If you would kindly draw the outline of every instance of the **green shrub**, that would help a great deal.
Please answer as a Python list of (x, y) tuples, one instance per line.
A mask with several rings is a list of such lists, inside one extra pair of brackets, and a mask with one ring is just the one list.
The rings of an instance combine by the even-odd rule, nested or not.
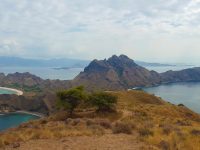
[(90, 95), (89, 100), (92, 105), (96, 107), (97, 107), (97, 111), (109, 111), (114, 109), (115, 105), (117, 102), (117, 97), (111, 94), (104, 92), (96, 92), (98, 93), (94, 93)]
[(76, 107), (78, 107), (78, 105), (80, 105), (82, 101), (83, 101), (87, 98), (87, 94), (84, 91), (84, 87), (80, 86), (78, 87), (67, 90), (61, 91), (57, 93), (58, 101), (57, 99), (57, 104), (58, 108), (61, 108), (68, 111), (71, 116), (73, 112)]

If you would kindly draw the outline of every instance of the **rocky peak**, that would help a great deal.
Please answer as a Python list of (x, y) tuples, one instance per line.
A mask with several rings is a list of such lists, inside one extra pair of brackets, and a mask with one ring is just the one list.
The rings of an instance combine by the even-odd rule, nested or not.
[(104, 71), (103, 72), (107, 71), (112, 68), (116, 70), (122, 70), (127, 67), (130, 68), (136, 67), (138, 65), (136, 64), (135, 64), (133, 60), (124, 55), (120, 55), (120, 56), (113, 55), (113, 56), (109, 58), (106, 60), (107, 59), (101, 60), (96, 60), (96, 59), (91, 62), (88, 67), (86, 67), (84, 71), (87, 72), (92, 72), (97, 71), (95, 72), (100, 72)]
[(96, 60), (96, 59), (92, 61), (84, 70), (84, 72), (104, 72), (108, 70), (109, 69), (109, 65), (107, 64), (106, 60)]
[(116, 68), (132, 67), (134, 67), (138, 65), (131, 59), (125, 55), (120, 55), (119, 57), (115, 55), (114, 55), (106, 61), (112, 66)]

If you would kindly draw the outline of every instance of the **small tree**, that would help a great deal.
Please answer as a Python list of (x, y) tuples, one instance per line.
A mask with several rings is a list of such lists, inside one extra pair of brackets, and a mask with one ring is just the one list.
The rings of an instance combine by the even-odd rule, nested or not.
[(92, 105), (96, 107), (97, 107), (97, 111), (108, 111), (112, 110), (117, 102), (117, 97), (111, 94), (104, 92), (99, 92), (91, 94), (89, 100)]
[(63, 108), (65, 110), (69, 111), (69, 114), (72, 115), (74, 111), (75, 108), (78, 107), (78, 106), (82, 101), (86, 99), (87, 96), (85, 92), (84, 91), (84, 87), (82, 86), (81, 86), (67, 90), (65, 90), (58, 92), (57, 93), (58, 100), (57, 101), (57, 105), (59, 108)]

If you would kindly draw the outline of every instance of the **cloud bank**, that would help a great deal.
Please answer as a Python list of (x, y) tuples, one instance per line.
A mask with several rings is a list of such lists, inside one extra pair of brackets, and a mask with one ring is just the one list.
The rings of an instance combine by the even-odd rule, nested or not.
[(65, 57), (81, 58), (85, 59), (102, 58), (107, 57), (113, 54), (125, 54), (135, 59), (150, 61), (191, 62), (199, 62), (200, 54), (200, 0), (156, 0), (152, 1), (148, 0), (86, 0), (78, 0), (74, 1), (68, 0), (36, 0), (32, 1), (28, 0), (1, 0), (0, 7), (0, 55), (28, 57), (52, 58)]

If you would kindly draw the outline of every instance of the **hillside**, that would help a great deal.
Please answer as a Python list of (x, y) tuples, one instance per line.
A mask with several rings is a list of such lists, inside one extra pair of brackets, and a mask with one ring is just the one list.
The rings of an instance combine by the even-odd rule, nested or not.
[(115, 55), (111, 57), (112, 58), (101, 60), (95, 60), (90, 63), (73, 81), (72, 79), (72, 85), (76, 86), (79, 85), (83, 85), (90, 90), (121, 90), (130, 89), (134, 87), (142, 87), (158, 85), (165, 83), (187, 82), (192, 81), (196, 81), (196, 82), (200, 81), (200, 68), (192, 68), (179, 71), (168, 71), (160, 74), (154, 71), (150, 71), (145, 68), (140, 66), (137, 64), (131, 59), (124, 55), (117, 56)]
[(133, 149), (150, 150), (148, 149), (157, 150), (179, 149), (184, 150), (192, 149), (195, 150), (200, 146), (200, 116), (182, 105), (177, 106), (166, 102), (159, 98), (141, 91), (121, 91), (117, 92), (110, 92), (118, 97), (117, 113), (97, 113), (92, 109), (77, 109), (73, 118), (70, 118), (63, 112), (58, 113), (49, 117), (23, 124), (17, 128), (9, 130), (0, 134), (0, 146), (6, 150), (18, 149), (21, 150), (33, 150), (40, 149), (44, 150), (81, 149), (85, 150), (100, 149), (111, 149), (122, 150)]
[(132, 60), (126, 56), (121, 54), (118, 58), (118, 56), (115, 55), (110, 58), (106, 60), (99, 60), (101, 61), (96, 60), (92, 61), (84, 70), (84, 72), (82, 72), (72, 81), (72, 85), (83, 85), (89, 89), (113, 90), (120, 89), (126, 89), (137, 86), (149, 86), (153, 85), (158, 84), (161, 82), (160, 77), (158, 73), (154, 71), (150, 71), (138, 65)]

